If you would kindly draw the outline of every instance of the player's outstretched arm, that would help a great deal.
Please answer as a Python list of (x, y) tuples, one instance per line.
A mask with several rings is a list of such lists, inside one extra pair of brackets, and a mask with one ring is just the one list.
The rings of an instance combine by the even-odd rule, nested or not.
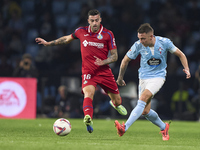
[(189, 68), (187, 59), (185, 55), (182, 51), (177, 48), (177, 50), (173, 53), (177, 56), (178, 56), (184, 68), (183, 71), (186, 75), (186, 79), (189, 79), (191, 77), (190, 70)]
[(126, 84), (124, 80), (123, 79), (124, 75), (128, 65), (131, 60), (127, 55), (125, 55), (121, 63), (118, 77), (117, 81), (116, 81), (119, 86), (125, 86)]
[(45, 46), (50, 46), (61, 45), (70, 43), (73, 39), (74, 40), (71, 35), (66, 35), (68, 36), (64, 36), (60, 38), (53, 41), (48, 42), (43, 39), (38, 37), (38, 38), (35, 39), (36, 43), (41, 44), (43, 44)]

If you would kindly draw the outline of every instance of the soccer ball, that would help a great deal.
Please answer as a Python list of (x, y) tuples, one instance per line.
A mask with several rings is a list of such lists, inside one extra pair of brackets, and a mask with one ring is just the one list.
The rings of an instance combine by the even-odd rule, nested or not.
[(61, 136), (65, 136), (69, 134), (71, 130), (71, 124), (67, 119), (61, 118), (59, 119), (58, 119), (54, 122), (53, 126), (53, 130), (56, 134)]

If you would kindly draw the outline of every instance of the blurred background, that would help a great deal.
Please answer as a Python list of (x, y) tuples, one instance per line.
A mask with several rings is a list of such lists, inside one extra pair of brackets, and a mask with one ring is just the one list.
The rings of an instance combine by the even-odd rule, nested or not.
[[(112, 31), (115, 37), (118, 50), (119, 58), (117, 62), (110, 65), (114, 75), (117, 79), (120, 64), (123, 57), (137, 39), (137, 30), (140, 24), (147, 22), (151, 24), (155, 31), (155, 35), (167, 37), (171, 39), (177, 47), (185, 53), (188, 59), (192, 78), (188, 80), (185, 79), (185, 75), (182, 71), (183, 68), (178, 58), (174, 55), (168, 54), (168, 62), (166, 83), (163, 87), (155, 96), (152, 100), (152, 109), (158, 112), (162, 119), (191, 120), (199, 120), (200, 94), (200, 18), (200, 0), (0, 0), (0, 77), (32, 77), (37, 78), (37, 117), (63, 117), (78, 118), (83, 116), (82, 109), (83, 96), (81, 93), (81, 57), (79, 40), (74, 41), (68, 45), (62, 46), (47, 47), (36, 44), (35, 37), (41, 37), (48, 41), (73, 33), (76, 28), (87, 25), (87, 12), (91, 9), (98, 9), (101, 13), (103, 26)], [(135, 61), (131, 61), (128, 67), (125, 75), (126, 87), (119, 87), (123, 101), (129, 113), (134, 107), (137, 100), (138, 71), (140, 58), (139, 56)], [(109, 106), (109, 98), (98, 86), (94, 99), (94, 118), (120, 117), (114, 109)]]

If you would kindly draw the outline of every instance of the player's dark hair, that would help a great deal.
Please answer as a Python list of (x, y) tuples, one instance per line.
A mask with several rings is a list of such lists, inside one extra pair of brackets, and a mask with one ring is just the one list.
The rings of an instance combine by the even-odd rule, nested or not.
[(137, 31), (139, 33), (145, 33), (154, 32), (154, 31), (150, 24), (148, 23), (144, 23), (143, 25), (142, 23)]
[(94, 9), (90, 10), (88, 13), (88, 18), (90, 15), (93, 16), (97, 15), (101, 16), (100, 12), (98, 10)]

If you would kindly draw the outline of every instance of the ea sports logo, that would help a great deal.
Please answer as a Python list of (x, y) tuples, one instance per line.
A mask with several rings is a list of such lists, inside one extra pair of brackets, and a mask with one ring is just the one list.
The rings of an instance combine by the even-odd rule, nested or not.
[(0, 84), (0, 114), (4, 116), (9, 117), (15, 116), (22, 112), (25, 107), (27, 102), (27, 98), (26, 93), (23, 87), (19, 84), (15, 82), (11, 81), (6, 81), (1, 83)]

